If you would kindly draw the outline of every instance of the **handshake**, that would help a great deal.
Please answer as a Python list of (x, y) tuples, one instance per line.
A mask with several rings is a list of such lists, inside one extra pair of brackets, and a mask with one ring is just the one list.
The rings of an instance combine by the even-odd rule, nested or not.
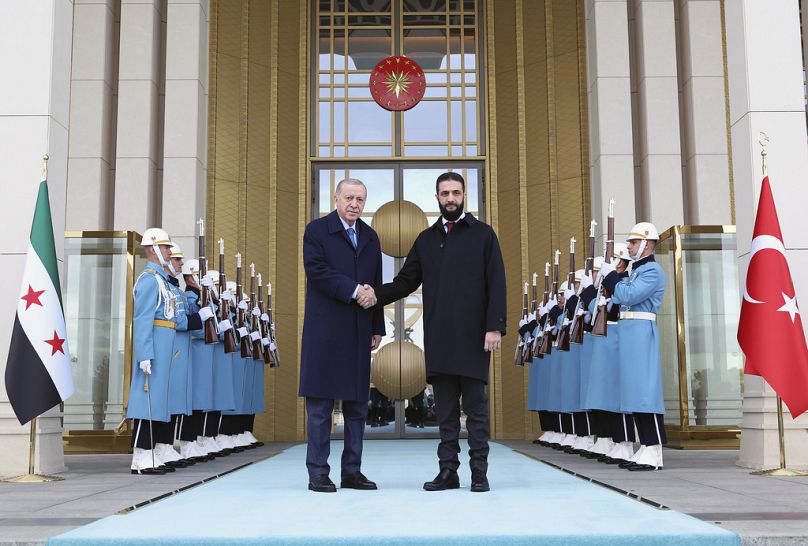
[(377, 301), (374, 289), (370, 285), (366, 284), (364, 285), (358, 285), (358, 288), (356, 296), (356, 301), (362, 308), (367, 309), (375, 305)]

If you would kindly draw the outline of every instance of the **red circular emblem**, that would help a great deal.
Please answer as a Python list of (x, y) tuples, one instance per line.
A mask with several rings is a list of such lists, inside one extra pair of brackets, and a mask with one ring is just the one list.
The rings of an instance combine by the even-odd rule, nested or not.
[(404, 111), (413, 107), (423, 98), (426, 86), (426, 82), (424, 73), (420, 66), (413, 60), (405, 56), (392, 56), (382, 60), (376, 65), (371, 74), (369, 84), (372, 96), (377, 103), (384, 108), (391, 111)]

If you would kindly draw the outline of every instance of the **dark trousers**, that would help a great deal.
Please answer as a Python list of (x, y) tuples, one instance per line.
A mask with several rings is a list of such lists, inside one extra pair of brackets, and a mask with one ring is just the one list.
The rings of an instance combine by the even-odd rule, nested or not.
[(614, 442), (620, 442), (627, 441), (634, 442), (635, 440), (634, 414), (625, 414), (615, 413), (612, 419), (612, 438)]
[(555, 427), (553, 419), (553, 414), (549, 412), (545, 411), (538, 411), (540, 427), (543, 432), (554, 431)]
[(437, 375), (430, 378), (434, 394), (436, 413), (441, 439), (437, 451), (441, 470), (448, 469), (455, 471), (459, 468), (460, 407), (462, 402), (463, 411), (466, 415), (466, 426), (468, 434), (470, 465), (472, 471), (478, 470), (487, 473), (488, 442), (490, 434), (489, 426), (488, 395), (485, 381), (456, 375)]
[[(307, 424), (307, 430), (308, 440), (306, 464), (310, 478), (319, 475), (328, 475), (330, 471), (328, 460), (330, 453), (330, 438), (334, 405), (334, 399), (306, 398)], [(360, 472), (364, 429), (368, 411), (368, 401), (342, 401), (342, 406), (344, 422), (344, 445), (341, 462), (341, 476), (346, 476)]]
[(588, 436), (592, 434), (591, 429), (588, 412), (576, 412), (572, 414), (574, 430), (574, 434), (578, 436)]
[(180, 414), (178, 416), (176, 428), (176, 439), (182, 441), (195, 441), (198, 435), (199, 425), (198, 421), (199, 417), (196, 415), (188, 415)]
[(206, 437), (213, 437), (218, 436), (221, 417), (221, 411), (209, 411), (203, 413), (202, 420), (202, 435)]
[(633, 417), (639, 443), (646, 446), (665, 444), (667, 441), (663, 418), (663, 414), (643, 413), (633, 413)]

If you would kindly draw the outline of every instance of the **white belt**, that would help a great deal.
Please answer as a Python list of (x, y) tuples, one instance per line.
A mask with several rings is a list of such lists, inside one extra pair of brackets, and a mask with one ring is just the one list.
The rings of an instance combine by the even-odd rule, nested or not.
[(656, 321), (656, 313), (633, 311), (629, 311), (625, 312), (620, 312), (620, 320), (645, 320)]
[(616, 325), (619, 323), (616, 321), (607, 321), (607, 325)]

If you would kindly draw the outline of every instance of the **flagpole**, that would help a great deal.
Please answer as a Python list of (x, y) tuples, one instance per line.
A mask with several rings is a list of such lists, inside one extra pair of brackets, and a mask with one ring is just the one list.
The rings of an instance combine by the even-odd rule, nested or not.
[[(783, 413), (782, 399), (778, 393), (776, 396), (777, 410), (778, 432), (780, 463), (780, 468), (751, 472), (752, 475), (784, 477), (808, 476), (808, 472), (793, 470), (788, 469), (786, 464)], [(769, 142), (769, 138), (765, 132), (760, 132), (759, 137), (759, 143), (761, 147), (762, 170), (763, 178), (767, 177), (767, 154), (766, 147)]]
[[(0, 481), (7, 483), (40, 483), (56, 481), (60, 481), (64, 479), (63, 477), (36, 474), (34, 471), (35, 467), (36, 439), (36, 430), (37, 418), (35, 417), (30, 421), (29, 444), (29, 452), (28, 473), (26, 474), (6, 479)], [(48, 169), (47, 164), (49, 157), (46, 153), (43, 157), (42, 180), (47, 180)]]

